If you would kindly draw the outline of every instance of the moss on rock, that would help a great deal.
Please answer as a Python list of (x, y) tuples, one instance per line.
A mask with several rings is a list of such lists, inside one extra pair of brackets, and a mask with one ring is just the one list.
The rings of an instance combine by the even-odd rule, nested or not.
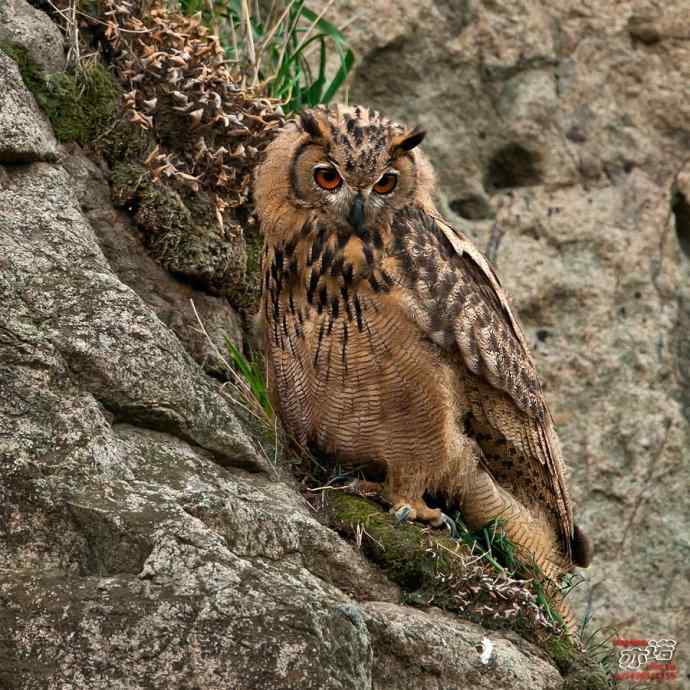
[(41, 68), (36, 63), (32, 61), (26, 48), (16, 43), (8, 41), (0, 41), (0, 49), (16, 63), (23, 80), (28, 89), (34, 94), (42, 88), (44, 79)]
[(228, 222), (220, 223), (215, 213), (215, 206), (206, 191), (193, 192), (172, 182), (167, 184), (153, 181), (149, 170), (140, 163), (124, 160), (114, 163), (111, 177), (112, 197), (115, 204), (131, 212), (152, 255), (169, 271), (193, 283), (199, 283), (208, 291), (223, 294), (241, 291), (244, 281), (246, 260), (242, 226)]
[(338, 492), (329, 498), (329, 505), (337, 527), (347, 533), (356, 533), (359, 528), (366, 532), (367, 538), (361, 542), (367, 555), (380, 565), (391, 579), (402, 586), (409, 594), (414, 593), (417, 599), (432, 598), (442, 594), (437, 577), (449, 568), (448, 557), (429, 547), (433, 544), (452, 550), (460, 549), (465, 554), (469, 553), (463, 545), (442, 536), (429, 537), (418, 526), (411, 524), (396, 524), (395, 519), (375, 504), (361, 497)]
[(545, 649), (552, 661), (564, 677), (565, 681), (562, 690), (604, 690), (611, 687), (608, 674), (603, 664), (590, 653), (579, 648), (568, 638), (552, 637), (545, 642)]
[(389, 578), (402, 587), (404, 602), (414, 605), (434, 605), (457, 613), (488, 628), (514, 630), (540, 647), (548, 658), (554, 662), (565, 678), (564, 689), (601, 690), (609, 687), (607, 674), (602, 664), (567, 635), (554, 630), (538, 604), (538, 594), (533, 591), (530, 581), (514, 580), (504, 571), (498, 571), (467, 544), (416, 524), (397, 524), (395, 518), (368, 499), (338, 491), (328, 493), (327, 512), (332, 525), (347, 537), (355, 539), (367, 556), (381, 567)]
[(90, 144), (112, 121), (117, 111), (119, 97), (123, 91), (105, 66), (98, 63), (93, 63), (74, 73), (62, 72), (47, 74), (32, 60), (26, 48), (14, 43), (2, 42), (0, 48), (15, 61), (25, 84), (32, 93), (39, 105), (49, 118), (57, 139), (62, 143), (78, 142), (82, 146)]
[(46, 76), (45, 87), (36, 94), (37, 101), (49, 117), (58, 140), (64, 143), (76, 142), (83, 146), (87, 146), (110, 125), (117, 112), (117, 104), (122, 91), (109, 72), (103, 65), (96, 63), (72, 74), (60, 73)]

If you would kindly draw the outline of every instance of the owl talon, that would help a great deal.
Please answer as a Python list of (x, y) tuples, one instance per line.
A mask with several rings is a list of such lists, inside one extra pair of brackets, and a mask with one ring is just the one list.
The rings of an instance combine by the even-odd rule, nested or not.
[(443, 512), (441, 515), (441, 524), (445, 526), (449, 531), (451, 539), (459, 539), (459, 533), (456, 526), (455, 521)]

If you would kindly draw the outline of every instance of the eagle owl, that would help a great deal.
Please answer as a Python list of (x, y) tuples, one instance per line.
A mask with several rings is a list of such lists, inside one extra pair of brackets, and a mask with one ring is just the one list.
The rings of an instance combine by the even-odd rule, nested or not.
[(342, 462), (366, 466), (386, 476), (382, 485), (370, 482), (398, 515), (440, 526), (446, 515), (424, 501), (429, 495), (459, 508), (467, 525), (475, 529), (498, 517), (511, 540), (551, 578), (590, 561), (590, 543), (574, 523), (557, 436), (523, 333), (490, 264), (462, 233), (448, 225), (432, 202), (434, 179), (430, 164), (418, 148), (426, 133), (420, 128), (408, 129), (366, 108), (336, 106), (305, 111), (273, 140), (256, 172), (254, 192), (256, 207), (264, 236), (261, 317), (270, 395), (286, 429), (300, 445), (336, 455)]

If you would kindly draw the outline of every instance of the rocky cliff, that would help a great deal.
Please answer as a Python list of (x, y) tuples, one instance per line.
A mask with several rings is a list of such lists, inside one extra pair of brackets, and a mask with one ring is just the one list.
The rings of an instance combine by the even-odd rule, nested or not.
[(687, 3), (638, 0), (583, 2), (541, 0), (397, 3), (381, 0), (371, 3), (341, 2), (337, 10), (342, 23), (356, 15), (348, 30), (360, 56), (350, 95), (408, 123), (421, 123), (429, 132), (425, 145), (436, 164), (448, 214), (485, 249), (494, 262), (530, 336), (571, 471), (571, 483), (581, 524), (594, 540), (596, 559), (572, 597), (601, 625), (610, 625), (616, 637), (644, 639), (675, 638), (682, 683), (689, 684), (687, 621), (690, 616), (690, 491), (690, 90), (690, 10)]
[[(428, 606), (411, 608), (395, 584), (314, 514), (260, 429), (218, 378), (213, 348), (227, 335), (241, 342), (241, 322), (227, 300), (178, 281), (149, 257), (130, 213), (111, 206), (111, 169), (86, 157), (79, 146), (59, 144), (18, 69), (16, 48), (49, 73), (64, 69), (63, 38), (47, 16), (21, 0), (8, 0), (0, 9), (0, 464), (0, 688), (377, 688), (584, 688), (587, 681), (564, 680), (549, 655), (514, 632), (494, 630)], [(359, 13), (349, 32), (361, 58), (351, 88), (352, 98), (427, 129), (448, 212), (491, 255), (528, 329), (569, 460), (580, 522), (594, 538), (598, 557), (575, 596), (580, 614), (593, 613), (597, 626), (618, 625), (620, 636), (678, 639), (677, 665), (684, 673), (688, 598), (688, 418), (690, 414), (690, 94), (690, 43), (681, 28), (690, 20), (652, 3), (551, 4), (547, 2), (379, 3), (337, 5), (344, 22)], [(200, 335), (190, 298), (210, 333)]]

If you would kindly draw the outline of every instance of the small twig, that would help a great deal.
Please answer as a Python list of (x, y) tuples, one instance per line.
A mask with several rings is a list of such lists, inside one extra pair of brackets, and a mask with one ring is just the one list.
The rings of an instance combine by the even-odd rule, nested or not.
[(79, 42), (79, 28), (77, 22), (77, 0), (72, 0), (71, 7), (71, 11), (73, 38), (73, 44), (72, 49), (74, 50), (75, 58), (75, 66), (79, 68), (81, 64)]
[[(291, 37), (296, 28), (297, 24), (299, 21), (300, 14), (296, 13), (293, 21), (289, 22), (287, 28), (281, 51), (277, 64), (279, 70), (283, 63), (288, 46), (290, 42)], [(291, 2), (288, 9), (294, 4)], [(269, 77), (269, 82), (271, 79)]]
[(269, 457), (260, 440), (257, 438), (255, 439), (261, 450), (262, 454), (267, 461), (269, 465), (273, 469), (276, 479), (279, 479), (279, 475), (277, 469), (277, 444), (276, 447), (276, 455), (274, 464), (271, 464)]
[[(295, 0), (291, 0), (277, 21), (272, 26), (267, 35), (263, 37), (259, 45), (256, 58), (257, 64), (257, 73), (258, 75), (260, 65), (266, 48), (271, 42), (275, 34), (283, 22), (291, 7)], [(272, 75), (265, 83), (270, 82), (276, 75)]]
[[(385, 547), (381, 542), (374, 538), (371, 534), (367, 532), (365, 528), (360, 525), (357, 526), (361, 528), (361, 532), (366, 536), (373, 542), (378, 545), (381, 549), (385, 551)], [(360, 545), (361, 547), (361, 543), (360, 541)]]
[(213, 35), (217, 38), (219, 38), (219, 33), (218, 24), (215, 20), (215, 15), (214, 4), (213, 0), (206, 0), (207, 9), (211, 15), (213, 19), (212, 23), (212, 27)]
[(231, 38), (233, 47), (233, 54), (238, 61), (240, 58), (239, 54), (237, 38), (234, 24), (234, 20), (231, 15), (229, 18)]
[(251, 17), (247, 0), (242, 0), (242, 11), (245, 33), (245, 39), (247, 47), (249, 60), (250, 63), (254, 72), (251, 85), (255, 86), (258, 80), (258, 73), (253, 33), (253, 27), (251, 21)]
[[(210, 337), (199, 315), (195, 305), (193, 299), (189, 300), (201, 332), (205, 337), (213, 352), (221, 363), (225, 366), (235, 379), (235, 384), (239, 391), (243, 393), (246, 399), (251, 396), (251, 391), (247, 384), (226, 359), (220, 350)], [(256, 411), (251, 410), (249, 406), (245, 405), (243, 407), (259, 420), (263, 419)]]
[(336, 486), (332, 486), (327, 485), (323, 486), (311, 488), (308, 488), (307, 491), (315, 493), (318, 492), (329, 491), (327, 490), (341, 491), (346, 490), (351, 485)]

